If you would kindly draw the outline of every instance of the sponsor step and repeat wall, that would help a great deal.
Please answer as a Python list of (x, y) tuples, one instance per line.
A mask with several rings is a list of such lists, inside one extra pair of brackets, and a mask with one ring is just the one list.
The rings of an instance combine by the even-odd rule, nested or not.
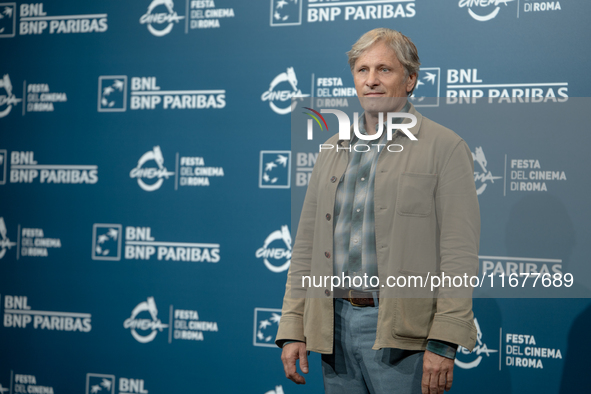
[[(418, 47), (422, 65), (412, 102), (421, 113), (453, 129), (465, 139), (472, 151), (482, 222), (479, 271), (498, 275), (570, 274), (581, 295), (590, 290), (584, 280), (591, 275), (589, 153), (588, 113), (585, 98), (591, 90), (587, 67), (591, 59), (591, 39), (588, 27), (591, 5), (588, 1), (488, 0), (256, 0), (174, 0), (86, 1), (56, 0), (49, 2), (0, 2), (0, 312), (0, 394), (106, 394), (190, 392), (283, 394), (323, 392), (319, 357), (313, 353), (306, 386), (297, 386), (285, 378), (275, 339), (297, 223), (291, 223), (291, 191), (304, 194), (318, 151), (291, 149), (290, 121), (294, 97), (309, 101), (313, 108), (347, 109), (357, 98), (345, 53), (362, 33), (377, 27), (391, 27), (409, 36)], [(456, 361), (453, 392), (572, 393), (585, 386), (591, 307), (589, 298), (544, 298), (544, 288), (530, 298), (504, 296), (501, 288), (499, 297), (474, 299), (477, 345), (472, 353), (460, 347)], [(508, 121), (503, 112), (506, 108), (529, 115)], [(552, 104), (546, 112), (535, 108), (538, 104)], [(587, 115), (576, 124), (567, 119)]]

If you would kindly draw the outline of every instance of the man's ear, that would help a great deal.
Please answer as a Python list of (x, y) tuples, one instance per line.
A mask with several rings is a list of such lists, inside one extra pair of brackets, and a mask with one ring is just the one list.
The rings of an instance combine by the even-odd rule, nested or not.
[(411, 74), (407, 79), (407, 84), (406, 89), (408, 94), (414, 88), (416, 84), (417, 74), (415, 73), (416, 74)]

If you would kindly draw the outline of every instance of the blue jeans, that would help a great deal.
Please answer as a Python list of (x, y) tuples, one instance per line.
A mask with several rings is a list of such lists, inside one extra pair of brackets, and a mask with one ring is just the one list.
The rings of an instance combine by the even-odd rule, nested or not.
[(335, 306), (334, 353), (327, 355), (322, 355), (322, 363), (325, 392), (329, 394), (363, 394), (400, 393), (406, 394), (421, 393), (421, 385), (423, 356), (424, 352), (389, 348), (378, 350), (371, 350), (376, 338), (378, 307), (354, 307), (347, 301), (340, 299), (334, 299)]

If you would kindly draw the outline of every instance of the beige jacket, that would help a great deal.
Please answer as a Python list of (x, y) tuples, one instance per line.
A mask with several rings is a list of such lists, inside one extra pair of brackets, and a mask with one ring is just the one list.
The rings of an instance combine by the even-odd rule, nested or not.
[[(412, 105), (409, 111), (417, 117), (417, 125), (410, 130), (419, 141), (412, 141), (399, 130), (388, 144), (400, 144), (405, 148), (399, 153), (385, 151), (380, 154), (375, 177), (375, 226), (377, 259), (380, 284), (386, 284), (388, 276), (417, 275), (424, 277), (441, 274), (463, 276), (477, 275), (480, 226), (479, 208), (473, 174), (473, 159), (467, 144), (454, 132), (424, 117)], [(334, 320), (333, 300), (329, 286), (302, 288), (302, 275), (321, 276), (332, 276), (333, 227), (332, 218), (338, 181), (345, 171), (348, 163), (348, 150), (320, 152), (312, 173), (301, 215), (293, 251), (276, 343), (281, 347), (285, 340), (297, 340), (306, 342), (307, 350), (323, 353), (333, 353)], [(471, 290), (462, 298), (450, 298), (447, 290), (439, 288), (439, 297), (403, 298), (400, 287), (381, 287), (376, 340), (372, 349), (391, 348), (424, 350), (429, 339), (451, 342), (472, 350), (476, 341), (476, 331), (473, 320)], [(349, 141), (339, 141), (336, 134), (326, 144), (348, 146)]]

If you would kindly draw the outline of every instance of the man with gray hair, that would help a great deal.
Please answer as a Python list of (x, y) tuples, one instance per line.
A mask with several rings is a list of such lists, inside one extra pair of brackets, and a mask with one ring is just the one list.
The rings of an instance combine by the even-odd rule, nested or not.
[[(276, 344), (283, 348), (282, 356), (286, 377), (301, 385), (306, 381), (296, 370), (297, 359), (304, 374), (308, 372), (307, 351), (321, 352), (324, 383), (326, 393), (443, 393), (451, 388), (455, 353), (458, 345), (472, 350), (476, 341), (470, 288), (461, 296), (440, 288), (437, 296), (402, 296), (399, 288), (384, 285), (392, 277), (424, 278), (441, 274), (459, 276), (477, 274), (480, 225), (478, 201), (473, 176), (472, 154), (466, 143), (454, 132), (422, 116), (408, 100), (416, 85), (420, 63), (416, 48), (409, 38), (396, 31), (380, 27), (364, 34), (353, 46), (348, 55), (358, 97), (365, 112), (359, 126), (360, 132), (368, 137), (374, 134), (384, 149), (365, 151), (354, 149), (360, 138), (340, 141), (338, 133), (326, 142), (342, 149), (321, 152), (312, 173), (302, 210), (287, 281), (282, 313)], [(332, 289), (304, 289), (306, 297), (298, 297), (295, 287), (303, 286), (302, 277), (346, 276), (351, 277), (378, 277), (379, 284), (365, 282), (358, 286), (350, 281), (341, 288)], [(389, 141), (385, 138), (383, 112), (396, 112), (417, 119), (407, 134), (397, 130)], [(395, 143), (403, 148), (394, 151), (385, 148)], [(406, 123), (399, 119), (393, 123)]]

